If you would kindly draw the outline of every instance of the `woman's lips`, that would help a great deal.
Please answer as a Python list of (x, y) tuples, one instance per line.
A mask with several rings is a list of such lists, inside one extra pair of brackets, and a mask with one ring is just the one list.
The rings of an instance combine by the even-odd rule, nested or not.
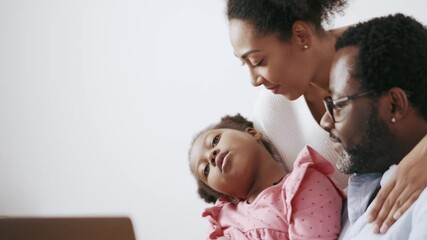
[(275, 94), (277, 94), (278, 93), (279, 85), (275, 85), (275, 86), (266, 87), (267, 89), (271, 91)]

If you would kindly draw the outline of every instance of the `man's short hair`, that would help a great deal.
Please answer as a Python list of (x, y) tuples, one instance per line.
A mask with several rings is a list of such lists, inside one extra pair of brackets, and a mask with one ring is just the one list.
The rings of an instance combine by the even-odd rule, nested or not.
[(336, 50), (346, 47), (354, 46), (358, 48), (359, 52), (355, 60), (355, 65), (352, 74), (355, 80), (359, 81), (361, 89), (374, 92), (379, 95), (387, 92), (390, 88), (399, 87), (407, 92), (412, 106), (427, 120), (427, 28), (411, 17), (399, 14), (375, 18), (357, 25), (348, 29), (336, 42)]

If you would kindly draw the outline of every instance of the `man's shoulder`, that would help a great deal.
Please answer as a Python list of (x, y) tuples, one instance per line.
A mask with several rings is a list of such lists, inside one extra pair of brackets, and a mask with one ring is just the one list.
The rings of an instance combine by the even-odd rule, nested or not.
[(427, 239), (427, 218), (427, 191), (426, 188), (415, 202), (390, 228), (385, 234), (377, 234), (373, 233), (374, 225), (367, 222), (367, 217), (370, 210), (369, 207), (365, 213), (346, 229), (344, 229), (339, 239)]

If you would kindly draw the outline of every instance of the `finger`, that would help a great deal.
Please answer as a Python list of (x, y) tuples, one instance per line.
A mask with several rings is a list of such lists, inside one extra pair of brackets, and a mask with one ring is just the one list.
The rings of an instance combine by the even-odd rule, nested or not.
[(383, 222), (377, 221), (376, 222), (377, 226), (381, 226), (379, 232), (381, 233), (385, 233), (406, 210), (414, 203), (421, 193), (421, 191), (410, 192), (412, 191), (410, 186), (409, 185), (407, 189), (406, 187), (396, 200), (393, 205), (392, 209), (390, 211), (387, 215)]
[(386, 215), (385, 219), (382, 221), (384, 222), (376, 221), (376, 226), (380, 227), (379, 228), (379, 232), (381, 233), (383, 233), (387, 232), (391, 225), (392, 226), (396, 220), (393, 217), (394, 214), (397, 210), (402, 204), (400, 198), (402, 197), (400, 196), (398, 197), (391, 209), (388, 213), (389, 214), (385, 213)]
[[(389, 194), (386, 196), (380, 191), (377, 196), (379, 200), (385, 199), (382, 205), (379, 205), (379, 202), (375, 202), (380, 206), (377, 206), (380, 208), (376, 217), (373, 221), (375, 221), (374, 226), (374, 233), (387, 232), (388, 228), (394, 222), (392, 217), (395, 211), (402, 205), (403, 199), (410, 194), (404, 191), (408, 189), (403, 188), (402, 185), (396, 184), (393, 181), (392, 184), (383, 188)], [(389, 219), (388, 224), (384, 224), (385, 219)], [(389, 187), (393, 187), (391, 191), (387, 191)], [(403, 198), (401, 197), (403, 192)]]
[(384, 229), (388, 226), (383, 226), (383, 223), (384, 221), (388, 216), (397, 198), (398, 197), (395, 197), (394, 191), (392, 191), (385, 200), (376, 218), (375, 222), (375, 226), (374, 230), (377, 234), (378, 233), (382, 231), (386, 231), (388, 229)]
[(367, 219), (369, 223), (377, 219), (380, 212), (384, 206), (384, 204), (386, 200), (395, 186), (395, 180), (393, 180), (388, 183), (382, 188), (380, 190), (371, 205), (372, 205)]
[(402, 215), (411, 207), (421, 194), (422, 192), (423, 191), (419, 190), (411, 194), (400, 208), (397, 209), (393, 215), (393, 219), (396, 220)]

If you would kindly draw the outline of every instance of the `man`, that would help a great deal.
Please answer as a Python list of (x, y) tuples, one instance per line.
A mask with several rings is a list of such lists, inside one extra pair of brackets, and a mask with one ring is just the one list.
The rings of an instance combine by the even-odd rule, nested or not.
[(322, 127), (330, 133), (330, 137), (336, 146), (342, 148), (342, 157), (336, 165), (341, 172), (355, 174), (349, 179), (348, 194), (348, 228), (344, 227), (340, 239), (427, 239), (427, 191), (425, 190), (411, 208), (397, 220), (395, 224), (384, 234), (375, 234), (373, 224), (367, 224), (367, 208), (381, 185), (385, 184), (393, 170), (393, 165), (397, 164), (427, 133), (427, 29), (412, 18), (398, 14), (371, 20), (351, 28), (338, 39), (336, 45), (337, 52), (331, 70), (330, 97), (325, 97), (324, 101), (327, 111), (321, 121)]

